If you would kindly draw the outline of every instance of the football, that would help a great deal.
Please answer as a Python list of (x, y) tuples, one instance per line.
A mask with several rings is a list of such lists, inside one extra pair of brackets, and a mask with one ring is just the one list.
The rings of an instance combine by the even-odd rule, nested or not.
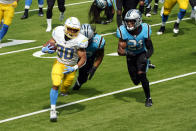
[(50, 49), (52, 50), (56, 50), (57, 48), (56, 44), (55, 43), (55, 42), (48, 41), (47, 43), (43, 45), (44, 47), (48, 45), (49, 45), (49, 47), (53, 46), (54, 47)]

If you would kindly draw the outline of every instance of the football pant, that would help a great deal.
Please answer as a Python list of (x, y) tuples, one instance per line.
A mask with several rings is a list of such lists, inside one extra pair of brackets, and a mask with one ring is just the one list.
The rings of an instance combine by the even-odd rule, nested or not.
[(53, 65), (52, 70), (51, 76), (52, 74), (52, 80), (53, 86), (57, 86), (57, 87), (61, 86), (62, 91), (65, 91), (63, 92), (67, 91), (70, 86), (71, 86), (75, 76), (75, 73), (76, 71), (73, 72), (68, 74), (63, 74), (65, 68), (66, 68), (64, 64), (61, 63), (56, 60), (55, 61)]
[(13, 4), (14, 3), (10, 4), (1, 4), (0, 2), (0, 20), (1, 22), (3, 18), (4, 22), (2, 23), (5, 24), (9, 26), (11, 24), (14, 14), (15, 7), (14, 9)]
[(169, 15), (172, 9), (175, 5), (177, 2), (179, 4), (179, 8), (182, 9), (186, 10), (188, 8), (189, 0), (165, 0), (164, 5), (164, 15)]

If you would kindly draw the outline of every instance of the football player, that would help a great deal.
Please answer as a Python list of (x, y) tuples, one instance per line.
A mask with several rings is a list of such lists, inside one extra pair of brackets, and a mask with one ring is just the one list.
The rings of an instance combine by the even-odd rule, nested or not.
[[(25, 8), (23, 16), (22, 15), (21, 19), (27, 19), (28, 17), (28, 12), (30, 7), (32, 3), (32, 0), (25, 0)], [(38, 0), (39, 13), (38, 14), (39, 16), (43, 16), (43, 8), (44, 0)]]
[[(112, 22), (114, 14), (115, 13), (112, 0), (94, 0), (94, 1), (91, 6), (89, 12), (89, 19), (90, 23), (104, 24), (108, 24), (108, 23)], [(104, 11), (104, 13), (105, 13), (103, 17), (101, 17), (101, 12)], [(106, 15), (106, 19), (104, 18)]]
[(87, 61), (85, 65), (79, 69), (79, 74), (76, 82), (73, 88), (73, 90), (79, 90), (83, 83), (84, 84), (87, 80), (91, 80), (95, 72), (101, 63), (104, 57), (104, 50), (105, 42), (104, 38), (95, 32), (95, 28), (89, 24), (83, 24), (81, 27), (81, 33), (87, 37), (89, 42), (87, 49), (86, 48)]
[(165, 0), (164, 5), (164, 10), (162, 16), (162, 24), (158, 32), (157, 33), (158, 35), (162, 35), (165, 31), (165, 28), (166, 22), (168, 19), (170, 13), (172, 9), (176, 4), (177, 3), (178, 3), (180, 8), (176, 22), (175, 21), (173, 32), (176, 34), (180, 33), (179, 32), (179, 26), (180, 22), (185, 15), (186, 13), (187, 7), (188, 9), (189, 0)]
[(192, 8), (192, 11), (190, 17), (191, 19), (195, 19), (196, 22), (196, 0), (189, 0), (190, 4)]
[(125, 25), (121, 25), (121, 26), (117, 28), (117, 34), (116, 34), (119, 39), (118, 46), (118, 54), (121, 56), (126, 56), (128, 70), (130, 77), (135, 85), (137, 85), (141, 82), (143, 89), (145, 93), (146, 100), (145, 102), (145, 106), (148, 107), (152, 106), (152, 100), (150, 95), (150, 91), (149, 82), (146, 74), (149, 61), (149, 59), (153, 53), (153, 45), (150, 37), (151, 33), (151, 29), (149, 25), (145, 23), (142, 23), (142, 19), (140, 11), (135, 9), (130, 9), (126, 14), (124, 19), (125, 21)]
[[(47, 15), (46, 13), (47, 21), (47, 27), (46, 32), (50, 32), (52, 29), (52, 11), (56, 0), (47, 0), (47, 6), (48, 4), (47, 11)], [(60, 10), (60, 15), (59, 20), (62, 22), (64, 18), (65, 6), (65, 0), (57, 0), (58, 6), (59, 12)]]
[(0, 44), (1, 42), (1, 41), (7, 32), (10, 25), (12, 21), (14, 14), (15, 9), (17, 6), (17, 4), (19, 0), (0, 0), (0, 21), (1, 23), (3, 19), (3, 23), (0, 31)]
[[(88, 45), (88, 40), (85, 36), (80, 33), (80, 24), (79, 20), (75, 17), (69, 17), (65, 22), (64, 26), (59, 26), (54, 29), (52, 33), (52, 38), (46, 43), (56, 43), (57, 49), (57, 61), (56, 59), (53, 65), (51, 74), (52, 78), (52, 83), (53, 85), (50, 92), (50, 101), (51, 105), (50, 118), (51, 121), (57, 121), (56, 100), (57, 102), (58, 94), (58, 90), (61, 84), (62, 87), (63, 85), (63, 89), (69, 90), (68, 89), (71, 85), (74, 79), (76, 70), (83, 66), (85, 64), (86, 60), (86, 53), (85, 49)], [(52, 50), (53, 46), (50, 46), (50, 44), (45, 44), (47, 45), (42, 48), (42, 52), (47, 53), (54, 53), (55, 51), (56, 50)]]

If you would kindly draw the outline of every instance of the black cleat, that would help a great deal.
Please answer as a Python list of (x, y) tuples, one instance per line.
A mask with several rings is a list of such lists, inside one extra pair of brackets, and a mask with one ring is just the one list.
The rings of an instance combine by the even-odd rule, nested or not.
[(158, 5), (154, 5), (153, 9), (153, 13), (151, 14), (156, 15), (158, 12)]
[(175, 22), (173, 32), (176, 34), (180, 33), (179, 32), (179, 23)]
[(27, 19), (28, 17), (28, 9), (25, 9), (24, 14), (21, 18), (22, 19)]
[(145, 16), (147, 17), (151, 17), (151, 7), (147, 8), (146, 7)]
[(156, 66), (152, 64), (149, 64), (148, 67), (152, 69), (155, 69)]
[(24, 15), (20, 18), (23, 19), (27, 19), (28, 18), (28, 14), (24, 13)]
[(38, 15), (42, 17), (44, 13), (43, 12), (42, 8), (40, 8), (39, 11)]
[(73, 90), (79, 90), (81, 86), (79, 86), (76, 82), (72, 89)]
[(157, 31), (157, 35), (162, 35), (165, 31), (165, 26), (161, 26), (158, 32)]
[(150, 98), (147, 99), (146, 97), (145, 106), (147, 107), (151, 107), (152, 105), (152, 99)]

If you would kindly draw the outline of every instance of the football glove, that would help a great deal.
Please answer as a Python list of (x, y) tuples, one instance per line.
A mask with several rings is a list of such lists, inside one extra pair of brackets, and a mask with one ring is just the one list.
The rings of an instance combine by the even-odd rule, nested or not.
[(89, 76), (88, 79), (91, 80), (94, 75), (94, 74), (96, 70), (98, 68), (93, 66), (90, 70), (89, 72)]
[(66, 69), (65, 68), (63, 74), (68, 74), (76, 70), (75, 69), (75, 68), (70, 66), (66, 66), (65, 65)]
[[(48, 44), (48, 45), (42, 48), (42, 51), (43, 53), (48, 53), (51, 54), (55, 52), (55, 50), (51, 50), (51, 48), (54, 48), (54, 46), (50, 46), (50, 44)], [(50, 46), (50, 47), (49, 47)]]

